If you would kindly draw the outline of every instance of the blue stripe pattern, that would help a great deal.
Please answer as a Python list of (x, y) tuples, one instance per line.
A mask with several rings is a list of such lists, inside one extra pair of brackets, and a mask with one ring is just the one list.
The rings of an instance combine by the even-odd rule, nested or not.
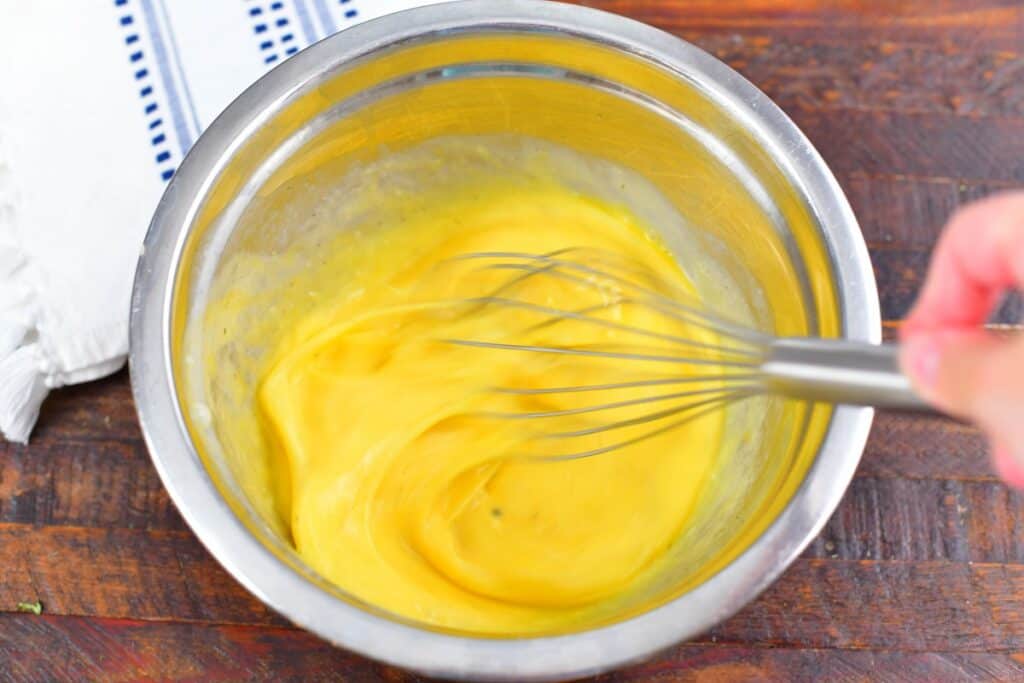
[(154, 148), (158, 174), (162, 180), (168, 180), (174, 173), (172, 154), (166, 135), (162, 132), (163, 120), (159, 115), (159, 106), (155, 98), (154, 81), (151, 77), (149, 69), (145, 66), (147, 55), (145, 51), (139, 48), (140, 34), (135, 24), (135, 15), (129, 6), (129, 0), (114, 0), (114, 5), (119, 13), (118, 22), (125, 32), (124, 39), (125, 45), (129, 48), (128, 63), (134, 67), (133, 80), (140, 84), (138, 94), (142, 102), (142, 111), (146, 119), (151, 145)]
[(279, 0), (275, 0), (264, 6), (257, 0), (246, 0), (249, 5), (247, 14), (253, 20), (252, 31), (257, 38), (260, 57), (266, 65), (273, 64), (298, 52), (301, 48), (313, 43), (320, 37), (316, 32), (306, 4), (306, 0), (292, 0), (291, 5), (299, 29), (301, 29), (302, 40), (298, 40), (292, 22), (286, 11), (286, 3)]
[(315, 28), (305, 0), (293, 0), (293, 4), (296, 15), (305, 37), (306, 45), (310, 45), (317, 41), (320, 37)]
[(249, 7), (248, 14), (255, 22), (252, 27), (254, 34), (260, 39), (259, 48), (262, 57), (265, 64), (271, 64), (279, 59), (276, 49), (275, 41), (272, 36), (267, 36), (268, 28), (267, 20), (264, 16), (265, 12), (263, 7), (258, 5)]
[(193, 141), (173, 76), (171, 61), (171, 56), (160, 32), (153, 0), (137, 0), (140, 5), (148, 27), (150, 40), (156, 64), (162, 80), (171, 115), (172, 121), (178, 141), (182, 158), (186, 154)]
[(332, 35), (337, 29), (332, 17), (326, 0), (312, 0), (319, 20), (321, 24), (323, 36)]
[[(274, 0), (264, 7), (258, 0), (245, 0), (248, 5), (247, 15), (253, 20), (253, 33), (257, 38), (260, 55), (264, 63), (269, 65), (294, 54), (301, 49), (336, 31), (338, 26), (330, 10), (327, 0), (291, 0), (291, 7), (302, 34), (303, 41), (297, 41), (291, 21), (284, 13), (286, 3), (279, 0)], [(359, 16), (353, 0), (337, 0), (345, 22), (349, 21)], [(307, 2), (313, 3), (323, 30), (319, 33), (314, 24)]]
[[(129, 51), (127, 59), (134, 69), (133, 78), (139, 85), (138, 95), (142, 102), (142, 112), (146, 118), (149, 141), (153, 149), (159, 177), (166, 182), (173, 176), (177, 164), (191, 146), (200, 129), (197, 115), (183, 72), (169, 19), (162, 0), (113, 0), (119, 24), (125, 32), (124, 41)], [(177, 142), (179, 154), (175, 154), (171, 140), (165, 130), (165, 122), (156, 96), (159, 91), (167, 105), (170, 124)], [(161, 31), (160, 21), (162, 17), (167, 36)], [(148, 48), (141, 40), (148, 37)], [(180, 93), (175, 74), (180, 78)]]
[[(142, 109), (160, 177), (164, 180), (172, 178), (177, 163), (185, 156), (201, 129), (196, 111), (178, 52), (173, 29), (163, 0), (112, 0), (117, 12), (116, 18), (123, 31), (128, 63), (132, 68), (133, 80), (138, 83), (138, 95), (142, 102)], [(340, 14), (342, 23), (356, 18), (358, 14), (354, 0), (334, 0), (338, 15), (332, 12), (331, 0), (291, 0), (292, 18), (286, 13), (287, 2), (283, 0), (245, 0), (260, 56), (265, 64), (270, 65), (296, 53), (302, 48), (338, 30)], [(322, 30), (318, 31), (309, 3), (311, 3)], [(160, 95), (166, 105), (167, 112), (161, 113)], [(171, 147), (176, 140), (179, 154)], [(301, 39), (296, 39), (296, 30), (301, 32)], [(165, 130), (165, 114), (169, 125)], [(167, 134), (166, 130), (173, 130), (173, 136)]]

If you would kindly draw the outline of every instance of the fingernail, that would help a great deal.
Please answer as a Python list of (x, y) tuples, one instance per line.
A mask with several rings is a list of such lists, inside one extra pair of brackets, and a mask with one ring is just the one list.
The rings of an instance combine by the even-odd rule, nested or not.
[(937, 384), (942, 350), (940, 342), (936, 335), (928, 334), (918, 334), (904, 341), (901, 352), (901, 360), (905, 371), (909, 374), (912, 381), (921, 391), (930, 392)]
[(1021, 463), (1006, 449), (998, 447), (993, 450), (993, 463), (997, 473), (1004, 482), (1018, 489), (1024, 489), (1024, 464)]

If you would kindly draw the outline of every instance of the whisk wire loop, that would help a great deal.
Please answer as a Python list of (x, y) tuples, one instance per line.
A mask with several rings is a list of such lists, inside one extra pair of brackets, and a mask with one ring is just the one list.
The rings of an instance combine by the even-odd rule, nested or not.
[[(553, 454), (527, 453), (526, 457), (550, 460), (572, 460), (617, 451), (672, 431), (745, 399), (768, 394), (811, 401), (844, 402), (919, 410), (925, 407), (899, 369), (896, 348), (841, 340), (772, 337), (704, 309), (692, 295), (662, 280), (655, 272), (615, 254), (590, 248), (567, 248), (540, 254), (511, 251), (474, 252), (455, 257), (455, 261), (479, 261), (481, 271), (508, 271), (514, 274), (484, 295), (455, 302), (468, 315), (484, 310), (519, 311), (542, 318), (490, 340), (450, 338), (443, 341), (464, 347), (577, 357), (584, 361), (635, 361), (690, 370), (677, 376), (628, 377), (623, 380), (554, 387), (494, 387), (493, 393), (530, 401), (551, 400), (563, 394), (625, 391), (627, 396), (587, 406), (484, 413), (490, 418), (555, 425), (535, 435), (532, 443), (556, 441), (585, 444), (588, 438), (652, 424), (659, 426), (615, 441)], [(585, 296), (598, 296), (598, 301), (570, 309), (517, 296), (517, 291), (539, 278), (553, 278), (577, 288)], [(544, 333), (553, 326), (572, 324), (603, 330), (607, 342), (569, 345), (548, 343)], [(654, 314), (682, 331), (678, 333), (649, 329), (622, 321), (624, 311), (636, 310)], [(635, 392), (674, 385), (680, 390), (635, 397)], [(654, 411), (645, 407), (666, 402), (677, 403)], [(622, 335), (638, 340), (634, 343), (620, 342)], [(635, 372), (611, 365), (620, 372)]]

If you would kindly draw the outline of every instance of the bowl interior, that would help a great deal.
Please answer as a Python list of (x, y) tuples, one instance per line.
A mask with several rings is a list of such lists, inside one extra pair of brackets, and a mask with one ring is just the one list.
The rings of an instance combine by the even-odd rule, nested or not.
[[(717, 291), (735, 319), (770, 334), (835, 336), (842, 332), (835, 269), (812, 204), (754, 127), (717, 92), (714, 83), (585, 36), (493, 26), (486, 30), (443, 31), (374, 47), (357, 59), (330, 65), (254, 120), (215, 179), (205, 187), (202, 203), (182, 242), (171, 311), (171, 363), (182, 417), (203, 462), (225, 500), (252, 533), (283, 562), (330, 594), (373, 611), (315, 574), (293, 551), (282, 511), (264, 501), (281, 479), (268, 456), (267, 438), (256, 419), (254, 392), (281, 331), (274, 326), (275, 311), (287, 306), (290, 315), (316, 309), (316, 251), (339, 234), (371, 230), (389, 218), (381, 196), (414, 196), (447, 184), (470, 183), (482, 163), (529, 166), (538, 154), (570, 185), (632, 208), (662, 235), (700, 291)], [(671, 548), (671, 566), (643, 579), (645, 589), (611, 606), (587, 627), (622, 620), (692, 590), (726, 566), (754, 542), (789, 503), (825, 437), (831, 413), (827, 407), (756, 398), (727, 408), (727, 446), (693, 519)], [(590, 159), (582, 174), (579, 163), (559, 162), (563, 158)], [(485, 161), (475, 151), (500, 149)]]

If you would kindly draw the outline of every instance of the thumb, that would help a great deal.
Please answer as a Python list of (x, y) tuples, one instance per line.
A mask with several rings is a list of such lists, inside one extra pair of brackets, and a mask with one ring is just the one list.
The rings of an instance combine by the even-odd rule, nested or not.
[(1017, 470), (1024, 472), (1024, 382), (1024, 338), (1007, 339), (979, 330), (949, 331), (915, 331), (905, 339), (901, 351), (902, 367), (924, 399), (948, 413), (970, 421), (984, 430), (992, 442), (998, 445), (997, 456), (1014, 461), (995, 464), (1004, 471), (1015, 462)]

